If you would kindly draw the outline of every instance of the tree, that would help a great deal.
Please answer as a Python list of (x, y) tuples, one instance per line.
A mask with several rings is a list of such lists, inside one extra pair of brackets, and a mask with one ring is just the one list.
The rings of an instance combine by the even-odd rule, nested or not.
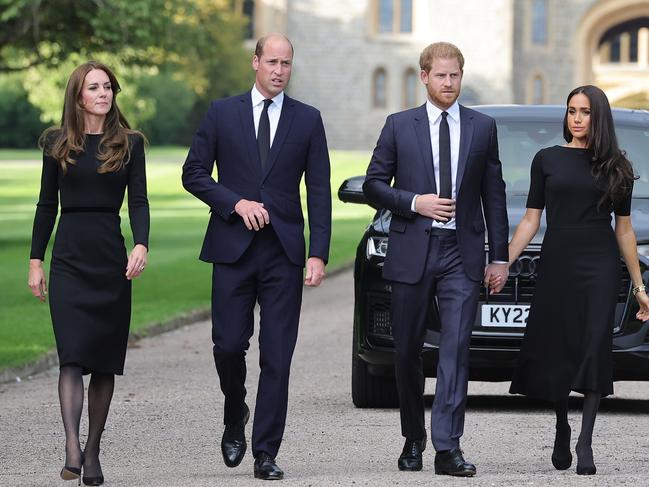
[(122, 0), (0, 0), (0, 72), (21, 71), (37, 65), (56, 66), (66, 59), (70, 53), (84, 54), (100, 51), (116, 52), (123, 51), (133, 62), (150, 60), (152, 51), (156, 50), (156, 39), (164, 38), (173, 22), (173, 18), (182, 6), (181, 1), (153, 0), (126, 1)]

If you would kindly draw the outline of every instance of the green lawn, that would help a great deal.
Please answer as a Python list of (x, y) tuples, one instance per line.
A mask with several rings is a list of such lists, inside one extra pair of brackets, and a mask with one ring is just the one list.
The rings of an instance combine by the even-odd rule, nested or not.
[[(144, 275), (134, 282), (132, 330), (169, 319), (184, 312), (207, 307), (209, 303), (211, 266), (197, 259), (208, 217), (207, 207), (184, 191), (180, 182), (181, 165), (187, 149), (175, 147), (150, 148), (147, 155), (150, 206), (152, 219), (149, 264)], [(32, 296), (26, 284), (32, 222), (39, 188), (40, 168), (40, 154), (36, 151), (0, 150), (0, 368), (17, 366), (33, 360), (54, 347), (54, 339), (50, 321), (48, 307)], [(343, 204), (336, 197), (337, 189), (344, 178), (364, 173), (370, 155), (366, 153), (332, 152), (333, 232), (329, 271), (353, 261), (355, 247), (372, 213), (368, 206)], [(122, 212), (123, 234), (130, 241), (127, 211)], [(49, 261), (49, 250), (46, 256), (46, 268)]]

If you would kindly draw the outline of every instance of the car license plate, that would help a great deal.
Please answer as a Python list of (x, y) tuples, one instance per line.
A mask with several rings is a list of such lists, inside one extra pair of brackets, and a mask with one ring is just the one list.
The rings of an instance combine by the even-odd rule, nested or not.
[(481, 324), (485, 327), (525, 327), (526, 325), (529, 312), (529, 305), (495, 305), (483, 304), (481, 310)]

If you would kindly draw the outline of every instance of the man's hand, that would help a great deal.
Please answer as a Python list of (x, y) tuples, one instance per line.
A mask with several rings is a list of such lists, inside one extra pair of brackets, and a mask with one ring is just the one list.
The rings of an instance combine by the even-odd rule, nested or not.
[(502, 290), (506, 283), (509, 272), (509, 264), (503, 263), (504, 264), (492, 263), (486, 266), (485, 270), (484, 285), (490, 289), (490, 294), (497, 294)]
[(325, 263), (321, 258), (317, 257), (309, 257), (306, 263), (306, 273), (304, 283), (306, 286), (313, 287), (319, 286), (325, 276)]
[(415, 209), (417, 213), (423, 216), (428, 217), (440, 222), (448, 222), (455, 214), (455, 201), (451, 199), (440, 198), (435, 194), (423, 194), (417, 196), (415, 200)]
[(245, 224), (248, 229), (258, 231), (270, 222), (269, 215), (263, 204), (258, 202), (242, 199), (235, 204), (234, 211), (241, 216)]

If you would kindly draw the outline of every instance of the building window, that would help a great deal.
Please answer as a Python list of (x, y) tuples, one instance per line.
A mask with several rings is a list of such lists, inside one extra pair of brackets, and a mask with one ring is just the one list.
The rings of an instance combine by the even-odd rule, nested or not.
[(403, 108), (411, 108), (417, 105), (417, 94), (418, 80), (417, 71), (412, 68), (408, 68), (404, 74), (404, 89)]
[(532, 87), (532, 104), (543, 104), (545, 101), (544, 86), (543, 79), (539, 74), (533, 78)]
[(531, 18), (532, 26), (532, 44), (544, 45), (547, 43), (548, 29), (548, 0), (532, 0), (532, 14)]
[(412, 0), (400, 0), (400, 33), (412, 33), (412, 11), (413, 9)]
[(384, 68), (380, 67), (375, 70), (373, 75), (372, 102), (374, 108), (387, 108), (387, 76), (386, 72)]
[(235, 11), (236, 12), (243, 15), (246, 19), (246, 24), (244, 28), (244, 32), (245, 38), (250, 39), (255, 39), (255, 27), (254, 23), (255, 13), (255, 0), (231, 0), (231, 4)]
[(379, 0), (379, 10), (378, 14), (379, 18), (379, 33), (389, 33), (393, 31), (394, 18), (393, 1), (391, 0)]
[(411, 33), (413, 30), (413, 0), (375, 0), (376, 4), (376, 28), (377, 32), (382, 34), (395, 33)]

